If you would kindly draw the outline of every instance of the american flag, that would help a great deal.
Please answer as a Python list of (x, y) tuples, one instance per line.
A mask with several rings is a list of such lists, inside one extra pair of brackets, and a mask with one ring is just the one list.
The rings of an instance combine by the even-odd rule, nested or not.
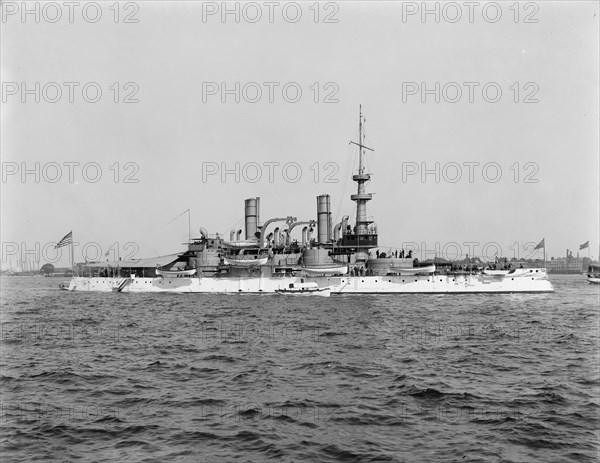
[(56, 249), (64, 246), (71, 245), (73, 242), (72, 235), (72, 231), (71, 231), (60, 240), (56, 245), (54, 249)]

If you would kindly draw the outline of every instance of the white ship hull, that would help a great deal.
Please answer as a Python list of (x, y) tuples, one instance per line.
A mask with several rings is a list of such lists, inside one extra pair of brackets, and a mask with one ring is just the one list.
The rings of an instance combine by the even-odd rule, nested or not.
[(492, 277), (479, 274), (475, 275), (426, 275), (404, 276), (366, 276), (308, 277), (304, 276), (264, 277), (231, 276), (176, 278), (172, 279), (154, 278), (73, 277), (69, 286), (70, 291), (129, 292), (165, 292), (224, 293), (228, 294), (241, 293), (269, 293), (276, 294), (276, 290), (285, 290), (289, 285), (303, 282), (316, 282), (320, 288), (331, 287), (331, 295), (340, 294), (360, 294), (413, 293), (436, 294), (485, 293), (545, 293), (555, 291), (544, 270), (538, 269), (524, 269), (514, 276)]

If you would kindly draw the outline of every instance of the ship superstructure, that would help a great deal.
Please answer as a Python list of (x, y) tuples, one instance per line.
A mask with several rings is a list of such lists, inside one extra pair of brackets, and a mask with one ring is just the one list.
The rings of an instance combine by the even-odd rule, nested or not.
[[(332, 295), (350, 293), (470, 293), (552, 292), (553, 288), (544, 269), (512, 269), (499, 273), (484, 272), (482, 268), (440, 272), (435, 265), (422, 265), (408, 254), (387, 255), (374, 250), (378, 247), (377, 225), (367, 216), (367, 204), (373, 197), (365, 188), (371, 177), (365, 166), (365, 151), (374, 151), (365, 145), (364, 119), (359, 109), (359, 139), (350, 142), (358, 147), (358, 169), (351, 179), (357, 183), (357, 192), (350, 197), (356, 204), (356, 215), (353, 227), (347, 214), (333, 226), (330, 197), (327, 193), (316, 197), (316, 219), (308, 218), (300, 220), (292, 215), (272, 218), (260, 222), (260, 198), (247, 198), (244, 204), (244, 230), (231, 230), (228, 240), (218, 234), (210, 235), (206, 229), (199, 228), (200, 237), (190, 240), (187, 251), (179, 254), (109, 266), (105, 263), (79, 265), (69, 286), (69, 290), (86, 291), (148, 292), (156, 291), (222, 293), (291, 293), (290, 289), (309, 287), (317, 294), (319, 288)], [(298, 230), (302, 236), (294, 239), (292, 233), (298, 236)]]

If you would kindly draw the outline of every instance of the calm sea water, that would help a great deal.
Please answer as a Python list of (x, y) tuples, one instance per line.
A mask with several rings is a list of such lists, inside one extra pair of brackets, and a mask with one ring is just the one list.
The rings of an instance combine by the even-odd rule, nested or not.
[(553, 276), (554, 295), (377, 295), (300, 298), (267, 295), (127, 294), (72, 293), (58, 290), (59, 278), (3, 277), (1, 309), (2, 461), (280, 461), (286, 462), (449, 461), (563, 462), (599, 460), (599, 287), (588, 284), (583, 276)]

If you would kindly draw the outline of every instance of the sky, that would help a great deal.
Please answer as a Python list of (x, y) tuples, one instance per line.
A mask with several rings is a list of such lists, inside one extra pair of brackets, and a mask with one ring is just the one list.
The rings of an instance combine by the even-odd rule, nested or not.
[[(74, 8), (63, 2), (3, 2), (0, 40), (2, 92), (0, 146), (2, 160), (1, 209), (2, 268), (16, 267), (21, 260), (69, 265), (68, 247), (55, 251), (52, 246), (71, 230), (76, 244), (75, 259), (142, 258), (182, 251), (188, 236), (188, 213), (174, 219), (188, 209), (193, 237), (201, 227), (228, 237), (231, 229), (243, 228), (244, 198), (261, 197), (261, 219), (292, 216), (302, 220), (316, 219), (316, 195), (331, 194), (334, 223), (354, 213), (352, 172), (357, 169), (357, 150), (349, 142), (357, 139), (359, 104), (366, 119), (367, 169), (373, 176), (366, 190), (374, 194), (367, 213), (377, 223), (382, 251), (418, 245), (420, 257), (458, 257), (471, 256), (542, 257), (533, 247), (544, 238), (547, 256), (563, 256), (567, 249), (597, 258), (599, 250), (599, 2), (480, 2), (471, 7), (463, 2), (210, 2), (164, 2), (82, 2)], [(591, 248), (578, 251), (587, 240)]]

